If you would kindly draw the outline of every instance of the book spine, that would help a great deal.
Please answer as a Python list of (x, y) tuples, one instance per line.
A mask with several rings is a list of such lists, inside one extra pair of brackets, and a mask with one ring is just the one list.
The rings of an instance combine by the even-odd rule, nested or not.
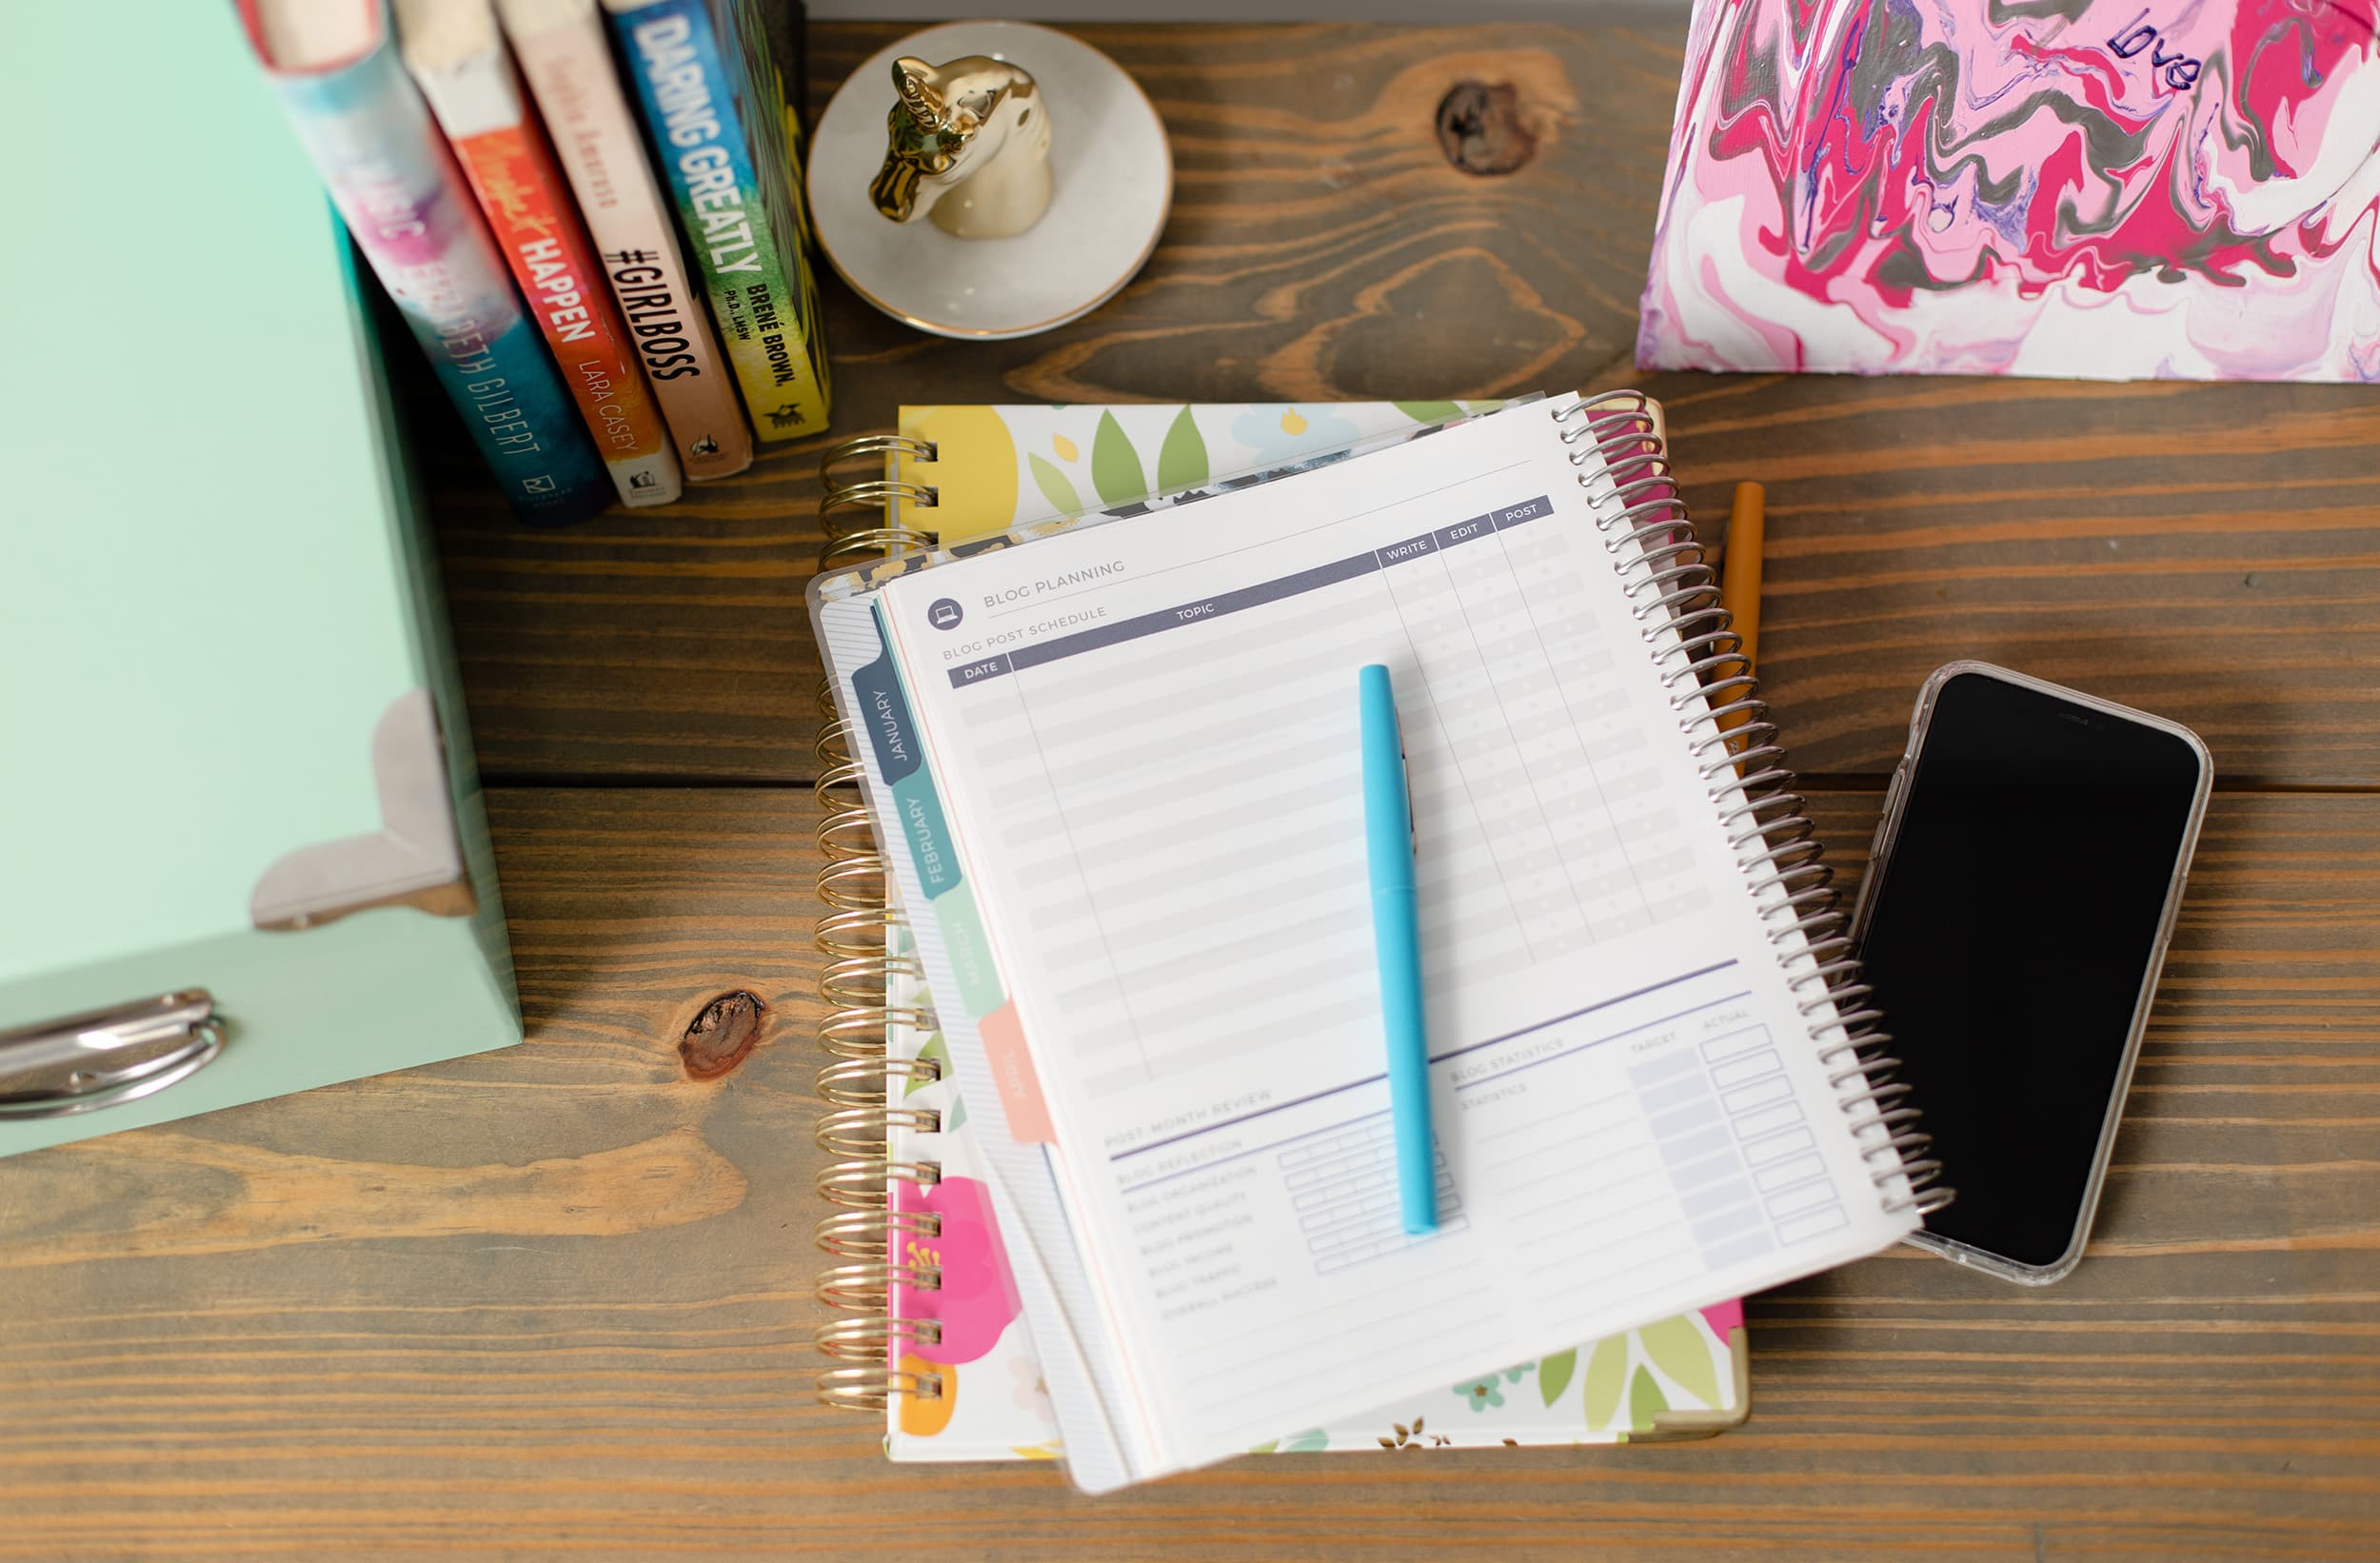
[(508, 57), (492, 36), (488, 47), (460, 61), (431, 69), (411, 61), (416, 81), (447, 136), (495, 239), (561, 371), (623, 503), (637, 507), (669, 503), (682, 492), (679, 465), (628, 341), (627, 330), (565, 194), (559, 171), (535, 126), (526, 120)]
[(300, 72), (275, 69), (258, 47), (259, 58), (348, 229), (430, 361), (517, 514), (531, 522), (557, 524), (582, 519), (607, 507), (613, 493), (607, 473), (577, 419), (564, 384), (523, 308), (453, 159), (383, 29), (376, 47), (351, 63), (334, 69)]
[[(782, 160), (756, 168), (748, 129), (736, 102), (737, 85), (723, 65), (718, 33), (705, 0), (605, 0), (648, 129), (758, 434), (763, 441), (787, 441), (822, 431), (827, 424), (827, 388), (817, 370), (815, 332), (804, 337), (799, 245), (786, 243), (796, 230)], [(773, 117), (780, 111), (774, 98), (759, 109)]]
[(500, 0), (499, 13), (591, 238), (603, 274), (617, 302), (688, 478), (700, 482), (728, 477), (750, 466), (755, 445), (708, 320), (694, 294), (661, 194), (645, 159), (633, 119), (613, 68), (595, 0)]
[(803, 98), (807, 80), (806, 12), (803, 0), (735, 0), (738, 10), (737, 27), (744, 38), (765, 37), (767, 52), (778, 73), (784, 144), (792, 157), (792, 174), (797, 187), (802, 183), (807, 119)]
[(738, 46), (742, 58), (732, 65), (746, 85), (739, 101), (753, 104), (755, 165), (764, 180), (772, 178), (771, 169), (783, 174), (782, 201), (772, 200), (767, 208), (797, 295), (796, 322), (802, 349), (817, 381), (820, 404), (831, 412), (832, 386), (817, 285), (817, 246), (807, 211), (805, 161), (806, 14), (801, 0), (725, 0), (734, 9), (724, 35)]

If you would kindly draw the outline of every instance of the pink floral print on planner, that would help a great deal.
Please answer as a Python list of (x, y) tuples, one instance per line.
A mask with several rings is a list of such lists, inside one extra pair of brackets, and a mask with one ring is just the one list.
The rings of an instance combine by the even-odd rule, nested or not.
[(987, 1187), (975, 1178), (951, 1177), (928, 1186), (899, 1179), (892, 1182), (894, 1209), (930, 1212), (940, 1217), (940, 1233), (925, 1237), (895, 1226), (893, 1263), (938, 1271), (940, 1285), (930, 1288), (895, 1284), (890, 1302), (896, 1319), (940, 1320), (941, 1341), (916, 1345), (917, 1355), (935, 1363), (971, 1363), (990, 1352), (1021, 1311), (1021, 1298), (996, 1234), (995, 1219)]

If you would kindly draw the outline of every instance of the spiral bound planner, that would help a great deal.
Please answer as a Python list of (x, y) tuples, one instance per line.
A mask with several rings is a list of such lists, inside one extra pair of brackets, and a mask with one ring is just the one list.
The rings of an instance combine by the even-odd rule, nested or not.
[[(1093, 1492), (1207, 1461), (1498, 1360), (1519, 1361), (1836, 1264), (1892, 1243), (1939, 1197), (1907, 1090), (1894, 1082), (1810, 826), (1636, 396), (1523, 406), (1202, 505), (1194, 527), (1149, 516), (1051, 530), (1026, 546), (935, 551), (821, 578), (812, 595), (838, 717), (857, 737), (827, 773), (866, 800), (827, 821), (829, 997), (885, 1023), (883, 880), (897, 882), (948, 1060), (987, 1165), (981, 1198), (1005, 1237), (1072, 1477)], [(1395, 667), (1414, 769), (1445, 1228), (1428, 1239), (1383, 1232), (1385, 1099), (1351, 785), (1352, 668), (1371, 660)], [(828, 1193), (853, 1214), (822, 1237), (845, 1256), (821, 1294), (864, 1312), (830, 1341), (854, 1365), (829, 1373), (828, 1393), (936, 1395), (935, 1375), (903, 1369), (900, 1320), (863, 1311), (947, 1282), (929, 1242), (942, 1213), (891, 1196), (903, 1183), (883, 1163), (828, 1174)], [(821, 1138), (861, 1158), (917, 1113), (882, 1096), (897, 1072), (846, 1032)]]
[[(887, 1457), (901, 1463), (1057, 1458), (1063, 1451), (997, 1225), (981, 1215), (982, 1162), (964, 1099), (940, 1072), (944, 1051), (904, 928), (887, 927), (883, 1005), (831, 1012), (825, 1032), (838, 1039), (883, 1033), (883, 1059), (838, 1058), (823, 1084), (838, 1115), (897, 1105), (905, 1116), (832, 1176), (844, 1180), (889, 1163), (887, 1206), (898, 1211), (902, 1241), (933, 1260), (941, 1280), (829, 1322), (819, 1337), (830, 1355), (931, 1382), (928, 1393), (886, 1395), (882, 1381), (827, 1385), (826, 1401), (881, 1416)], [(1313, 460), (1426, 426), (1428, 421), (1501, 405), (1403, 404), (903, 406), (898, 442), (878, 439), (829, 455), (825, 486), (829, 515), (868, 510), (842, 527), (895, 525), (907, 508), (929, 509), (937, 535), (958, 542), (1060, 516), (1086, 489), (1116, 505), (1179, 503), (1140, 492), (1159, 471), (1176, 484), (1244, 485)], [(1706, 1437), (1739, 1424), (1749, 1413), (1748, 1343), (1740, 1305), (1733, 1300), (1515, 1364), (1492, 1364), (1337, 1424), (1301, 1427), (1256, 1446), (1269, 1454), (1597, 1444)], [(840, 1209), (822, 1225), (821, 1241), (837, 1259), (872, 1258), (887, 1247), (884, 1210)], [(900, 457), (872, 461), (863, 488), (834, 482), (836, 468), (884, 455), (892, 444)], [(904, 490), (880, 506), (878, 474)], [(924, 548), (936, 540), (909, 527), (900, 542)]]

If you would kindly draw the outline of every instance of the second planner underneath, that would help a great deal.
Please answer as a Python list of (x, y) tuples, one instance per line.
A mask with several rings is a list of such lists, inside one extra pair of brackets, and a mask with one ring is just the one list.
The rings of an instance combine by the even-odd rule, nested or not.
[[(1570, 397), (1518, 407), (1173, 513), (1059, 529), (1021, 545), (907, 560), (821, 581), (812, 599), (844, 715), (864, 734), (865, 788), (940, 1009), (954, 1077), (978, 1112), (992, 1189), (1076, 1481), (1094, 1492), (1212, 1460), (1415, 1387), (1744, 1294), (1874, 1252), (1916, 1226), (1912, 1113), (1863, 1058), (1834, 1000), (1854, 974), (1825, 927), (1804, 930), (1822, 889), (1810, 843), (1780, 830), (1775, 745), (1732, 754), (1713, 713), (1743, 693), (1696, 679), (1716, 633), (1659, 462), (1628, 419)], [(1423, 1238), (1399, 1230), (1361, 821), (1355, 669), (1392, 667), (1412, 774), (1442, 1230)]]

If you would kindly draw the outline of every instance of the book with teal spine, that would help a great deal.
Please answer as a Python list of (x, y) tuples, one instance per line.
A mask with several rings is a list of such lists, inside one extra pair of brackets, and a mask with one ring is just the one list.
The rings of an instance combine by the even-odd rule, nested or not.
[(747, 26), (751, 13), (708, 0), (603, 0), (660, 170), (699, 269), (757, 437), (768, 443), (798, 439), (826, 428), (830, 392), (803, 247), (800, 196), (777, 123), (782, 94), (765, 38)]
[(610, 505), (614, 487), (531, 318), (520, 304), (501, 256), (441, 132), (398, 55), (384, 0), (319, 10), (293, 0), (241, 0), (240, 14), (250, 44), (348, 230), (402, 315), (517, 514), (531, 523), (557, 524), (585, 519)]

